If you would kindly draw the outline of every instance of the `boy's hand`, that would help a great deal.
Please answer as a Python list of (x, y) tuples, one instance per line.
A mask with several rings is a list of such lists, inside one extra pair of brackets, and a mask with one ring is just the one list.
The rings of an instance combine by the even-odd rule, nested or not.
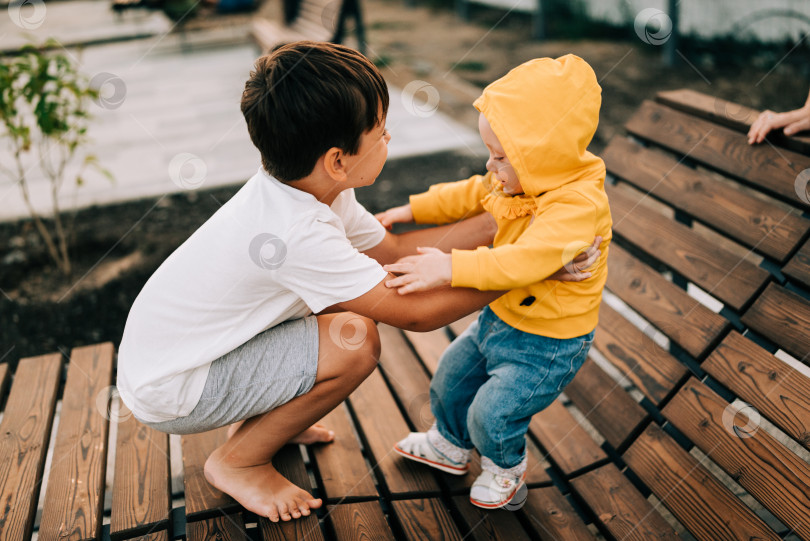
[(375, 217), (387, 230), (391, 230), (394, 223), (408, 223), (413, 221), (414, 219), (410, 204), (408, 204), (401, 206), (392, 208), (380, 213), (376, 214)]
[(593, 265), (598, 260), (601, 255), (601, 250), (599, 250), (599, 246), (603, 240), (601, 236), (597, 236), (591, 245), (573, 259), (547, 278), (548, 280), (569, 281), (582, 281), (592, 276), (591, 272), (584, 272)]
[(386, 265), (382, 268), (388, 272), (399, 274), (401, 275), (386, 282), (386, 287), (397, 289), (398, 293), (402, 295), (418, 291), (422, 291), (450, 284), (452, 276), (452, 270), (451, 255), (434, 247), (416, 248), (420, 255), (408, 256), (401, 259), (393, 264)]

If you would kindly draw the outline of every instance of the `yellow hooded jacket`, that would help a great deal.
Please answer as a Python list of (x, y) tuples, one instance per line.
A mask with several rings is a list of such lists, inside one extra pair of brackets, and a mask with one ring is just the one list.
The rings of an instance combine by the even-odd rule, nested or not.
[[(601, 90), (591, 66), (572, 54), (557, 59), (543, 58), (524, 63), (487, 87), (473, 105), (486, 117), (513, 167), (525, 192), (514, 197), (503, 193), (500, 183), (489, 173), (460, 181), (434, 185), (425, 193), (411, 196), (410, 203), (416, 222), (440, 224), (452, 222), (486, 211), (493, 215), (499, 227), (492, 247), (480, 247), (475, 250), (452, 250), (452, 286), (510, 291), (489, 305), (505, 323), (526, 332), (556, 338), (572, 338), (588, 333), (596, 327), (602, 291), (607, 277), (607, 259), (612, 223), (607, 197), (604, 190), (605, 166), (601, 159), (586, 150), (596, 130), (601, 100)], [(589, 245), (598, 234), (603, 237), (600, 260), (590, 270), (593, 276), (579, 283), (544, 280)]]

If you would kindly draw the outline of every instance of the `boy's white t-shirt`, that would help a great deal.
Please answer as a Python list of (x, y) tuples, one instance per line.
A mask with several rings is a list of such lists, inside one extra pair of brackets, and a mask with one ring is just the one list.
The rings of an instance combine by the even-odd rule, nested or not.
[(260, 169), (246, 184), (163, 263), (145, 285), (131, 308), (119, 349), (117, 386), (123, 401), (140, 420), (158, 422), (188, 415), (200, 399), (211, 362), (267, 329), (288, 320), (304, 317), (337, 303), (352, 300), (368, 292), (388, 275), (376, 261), (360, 253), (380, 244), (386, 232), (380, 223), (356, 201), (353, 189), (342, 191), (330, 207), (317, 201), (314, 196), (281, 183)]

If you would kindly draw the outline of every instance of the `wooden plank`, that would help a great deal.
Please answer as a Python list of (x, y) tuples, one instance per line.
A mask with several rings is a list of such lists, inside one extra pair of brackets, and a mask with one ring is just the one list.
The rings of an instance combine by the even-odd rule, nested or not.
[(559, 400), (555, 400), (549, 407), (534, 416), (530, 423), (530, 431), (538, 440), (547, 452), (550, 458), (563, 472), (566, 476), (570, 476), (586, 468), (591, 467), (607, 459), (607, 455), (594, 441)]
[(430, 379), (419, 360), (411, 350), (400, 330), (387, 325), (378, 325), (381, 344), (381, 354), (379, 363), (389, 383), (400, 402), (404, 407), (408, 417), (417, 430), (421, 432), (426, 431), (435, 421), (430, 408), (430, 400), (429, 391)]
[(594, 346), (605, 358), (625, 376), (648, 398), (656, 405), (665, 399), (686, 374), (687, 368), (645, 334), (605, 303), (600, 306), (599, 324), (595, 332)]
[(372, 475), (367, 466), (353, 428), (344, 402), (322, 419), (322, 423), (335, 433), (335, 440), (327, 445), (312, 445), (309, 451), (319, 472), (323, 487), (324, 495), (327, 500), (362, 499), (377, 498), (377, 492)]
[(712, 476), (700, 462), (682, 448), (655, 424), (651, 424), (623, 455), (625, 462), (687, 529), (698, 539), (731, 540), (767, 539), (775, 541), (780, 538), (771, 530), (724, 486)]
[(169, 436), (142, 424), (133, 417), (123, 402), (119, 400), (120, 404), (118, 429), (115, 456), (115, 466), (110, 527), (111, 539), (125, 539), (151, 531), (168, 528), (169, 514), (171, 509), (169, 443)]
[(610, 173), (630, 182), (640, 190), (686, 213), (724, 235), (732, 237), (741, 243), (781, 262), (785, 260), (810, 228), (810, 220), (803, 218), (797, 209), (786, 210), (773, 202), (756, 197), (717, 180), (707, 173), (698, 171), (678, 161), (672, 156), (637, 144), (624, 137), (614, 137), (602, 156)]
[(224, 443), (227, 438), (227, 426), (215, 430), (196, 434), (185, 435), (181, 436), (182, 455), (184, 472), (185, 503), (187, 520), (192, 521), (221, 512), (233, 511), (239, 508), (238, 503), (226, 494), (209, 484), (205, 478), (203, 469), (205, 462), (212, 451)]
[[(759, 116), (760, 111), (729, 101), (689, 89), (658, 92), (655, 100), (674, 109), (682, 111), (747, 134), (751, 126)], [(801, 153), (810, 155), (810, 136), (785, 136), (780, 130), (769, 134), (768, 139), (779, 145)]]
[(99, 395), (109, 393), (112, 382), (113, 346), (110, 342), (102, 344), (72, 349), (53, 453), (52, 464), (47, 485), (39, 533), (44, 539), (59, 539), (67, 537), (77, 540), (96, 539), (100, 534), (102, 525), (109, 421), (106, 409), (99, 412), (97, 404)]
[(241, 513), (229, 515), (221, 515), (211, 518), (189, 523), (186, 526), (186, 532), (188, 541), (243, 541), (248, 538), (245, 532), (243, 519)]
[(751, 404), (762, 414), (809, 450), (810, 448), (810, 380), (786, 363), (778, 359), (738, 333), (733, 330), (702, 365), (706, 371), (746, 402)]
[(424, 541), (435, 540), (456, 540), (461, 541), (462, 537), (443, 504), (440, 500), (433, 498), (425, 498), (414, 500), (398, 500), (390, 502), (392, 509), (404, 531), (404, 539)]
[(664, 409), (663, 415), (700, 448), (738, 483), (802, 538), (810, 539), (810, 522), (806, 521), (810, 513), (810, 466), (776, 440), (764, 430), (759, 430), (758, 419), (735, 414), (736, 410), (707, 386), (692, 377)]
[(614, 464), (608, 464), (571, 480), (572, 486), (587, 504), (604, 527), (615, 539), (644, 541), (650, 539), (662, 539), (675, 540), (680, 539), (676, 533), (652, 505), (620, 472)]
[(810, 290), (810, 240), (809, 238), (783, 269), (783, 273)]
[(810, 208), (810, 204), (798, 196), (794, 186), (796, 177), (804, 170), (810, 168), (810, 157), (785, 149), (777, 149), (768, 144), (751, 146), (744, 135), (732, 130), (646, 100), (626, 124), (626, 129), (633, 134), (685, 155), (691, 159), (751, 184), (780, 197), (801, 208)]
[[(272, 522), (264, 517), (260, 517), (259, 525), (264, 541), (276, 541), (305, 539), (313, 541), (323, 540), (323, 535), (320, 528), (318, 519), (314, 511), (310, 515), (287, 521)], [(280, 474), (297, 486), (312, 494), (312, 489), (309, 477), (298, 444), (284, 445), (273, 458), (272, 463)]]
[(648, 266), (632, 256), (614, 242), (610, 247), (609, 264), (611, 270), (607, 279), (607, 287), (657, 328), (695, 357), (701, 357), (718, 339), (730, 325), (726, 319), (710, 310), (691, 297), (686, 292), (667, 280)]
[(444, 351), (450, 344), (450, 339), (447, 334), (445, 328), (432, 331), (421, 333), (410, 331), (404, 331), (406, 336), (424, 365), (430, 374), (434, 374), (438, 366), (439, 360)]
[[(400, 331), (390, 327), (380, 326), (380, 333), (383, 346), (380, 363), (397, 395), (405, 406), (409, 420), (420, 431), (427, 430), (432, 424), (434, 419), (430, 409), (429, 380), (422, 368), (423, 366), (412, 354)], [(527, 475), (525, 481), (528, 486), (550, 484), (551, 480), (543, 465), (542, 454), (537, 447), (527, 440)], [(437, 364), (441, 345), (449, 345), (449, 340), (446, 335), (441, 336), (428, 333), (405, 333), (418, 352), (433, 356), (436, 362), (423, 364)], [(480, 457), (474, 453), (469, 472), (464, 476), (442, 476), (451, 492), (466, 492), (480, 473)]]
[(645, 410), (614, 380), (589, 358), (583, 365), (571, 383), (566, 387), (564, 392), (585, 417), (615, 449), (621, 448), (648, 416)]
[(463, 527), (467, 533), (464, 538), (479, 541), (492, 540), (513, 541), (529, 540), (533, 539), (523, 528), (513, 510), (485, 510), (475, 506), (470, 502), (469, 495), (455, 495), (452, 499), (463, 522)]
[(772, 283), (746, 312), (742, 318), (743, 323), (764, 335), (803, 363), (810, 364), (810, 302), (797, 294), (778, 285)]
[(526, 503), (520, 511), (529, 521), (539, 538), (545, 541), (592, 541), (596, 539), (570, 504), (555, 486), (543, 488), (530, 489)]
[(739, 311), (763, 288), (770, 275), (767, 270), (754, 265), (727, 251), (692, 229), (646, 207), (641, 202), (644, 196), (606, 184), (605, 188), (609, 196), (614, 232), (648, 254), (676, 271), (709, 293)]
[(376, 474), (383, 477), (389, 491), (393, 494), (436, 494), (439, 488), (430, 468), (398, 456), (392, 452), (393, 445), (409, 433), (411, 429), (402, 417), (392, 395), (386, 386), (379, 370), (375, 370), (350, 396), (348, 400), (359, 422), (358, 429), (368, 442), (367, 449), (373, 457), (372, 463)]
[(343, 504), (329, 507), (328, 517), (332, 523), (338, 541), (394, 541), (394, 536), (378, 502), (370, 502)]
[(14, 513), (3, 512), (3, 518), (0, 522), (0, 540), (16, 541), (30, 538), (37, 508), (37, 504), (53, 417), (57, 391), (60, 381), (62, 360), (61, 353), (23, 359), (19, 361), (0, 427), (0, 509), (7, 510), (14, 509)]

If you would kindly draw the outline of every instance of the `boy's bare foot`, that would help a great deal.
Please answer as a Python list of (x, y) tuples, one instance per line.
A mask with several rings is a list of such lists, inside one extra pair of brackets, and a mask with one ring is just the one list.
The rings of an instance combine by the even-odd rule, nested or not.
[[(315, 424), (291, 439), (288, 443), (299, 444), (303, 444), (324, 443), (334, 441), (334, 432), (328, 429), (319, 423)], [(231, 438), (244, 421), (240, 421), (230, 425), (227, 432), (227, 437)]]
[(309, 444), (325, 442), (330, 442), (334, 440), (334, 432), (328, 429), (319, 423), (315, 423), (310, 427), (290, 440), (290, 443), (305, 444)]
[(207, 481), (215, 487), (228, 494), (248, 510), (277, 522), (281, 520), (285, 521), (310, 515), (310, 509), (322, 507), (322, 500), (314, 498), (309, 493), (293, 484), (281, 475), (271, 464), (243, 467), (236, 467), (225, 464), (220, 458), (216, 449), (205, 463), (204, 472)]

